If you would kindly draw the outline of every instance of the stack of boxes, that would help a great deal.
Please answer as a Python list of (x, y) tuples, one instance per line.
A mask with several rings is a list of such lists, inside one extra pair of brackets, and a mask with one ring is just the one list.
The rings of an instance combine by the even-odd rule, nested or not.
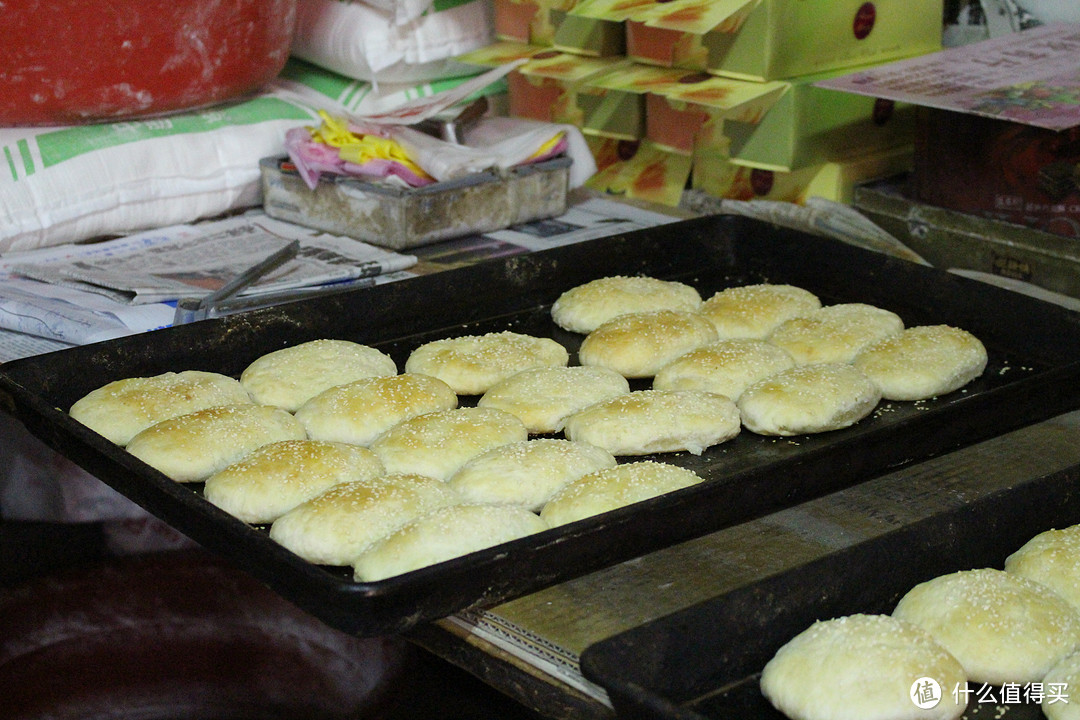
[(943, 0), (515, 0), (494, 0), (498, 43), (461, 58), (468, 62), (488, 66), (527, 56), (529, 60), (509, 76), (511, 115), (579, 126), (589, 141), (601, 170), (588, 183), (596, 189), (674, 205), (688, 186), (722, 198), (800, 201), (811, 195), (847, 202), (858, 182), (903, 171), (910, 167), (915, 108), (814, 86), (814, 82), (864, 66), (937, 51), (941, 46)]

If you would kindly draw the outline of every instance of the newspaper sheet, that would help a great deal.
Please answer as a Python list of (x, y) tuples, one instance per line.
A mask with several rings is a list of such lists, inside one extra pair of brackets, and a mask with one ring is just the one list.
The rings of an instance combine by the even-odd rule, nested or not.
[(138, 305), (201, 297), (214, 292), (240, 274), (298, 239), (301, 250), (294, 258), (240, 291), (239, 295), (254, 295), (341, 282), (404, 269), (417, 262), (415, 257), (381, 249), (362, 242), (269, 218), (260, 210), (229, 218), (195, 225), (180, 225), (90, 245), (68, 247), (59, 251), (43, 250), (5, 257), (8, 271), (15, 275), (103, 295), (113, 300)]
[[(29, 264), (49, 269), (71, 267), (89, 253), (92, 264), (105, 264), (96, 257), (102, 245), (72, 246), (0, 256), (0, 363), (67, 347), (170, 326), (175, 317), (175, 303), (134, 304), (65, 284), (41, 282), (14, 275), (11, 266)], [(484, 234), (476, 234), (415, 249), (416, 256), (407, 256), (409, 265), (396, 270), (387, 268), (377, 276), (351, 281), (357, 284), (383, 284), (503, 256), (523, 254), (676, 221), (681, 217), (645, 210), (625, 202), (599, 197), (578, 198), (563, 215)], [(124, 238), (132, 246), (170, 233), (186, 242), (194, 226), (183, 226)], [(281, 297), (279, 293), (267, 294), (266, 301)], [(297, 298), (306, 290), (297, 289)]]

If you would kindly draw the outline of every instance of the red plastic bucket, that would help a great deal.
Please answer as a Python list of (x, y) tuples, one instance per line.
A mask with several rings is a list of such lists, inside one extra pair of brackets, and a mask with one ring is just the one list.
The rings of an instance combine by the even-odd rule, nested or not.
[(211, 105), (253, 91), (276, 76), (287, 60), (295, 22), (297, 0), (86, 0), (24, 0), (3, 3), (0, 13), (5, 39), (0, 45), (0, 126), (75, 124), (159, 115)]

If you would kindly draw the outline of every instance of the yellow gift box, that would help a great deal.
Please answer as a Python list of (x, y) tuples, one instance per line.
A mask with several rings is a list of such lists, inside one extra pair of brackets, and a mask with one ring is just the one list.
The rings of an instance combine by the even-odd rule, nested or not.
[(737, 79), (758, 80), (786, 79), (820, 72), (894, 60), (940, 50), (944, 0), (708, 0), (581, 0), (569, 13), (599, 19), (626, 23), (627, 57), (642, 62), (698, 69)]
[(691, 180), (691, 188), (719, 198), (741, 200), (763, 199), (801, 204), (812, 196), (849, 204), (853, 201), (856, 188), (868, 182), (897, 175), (910, 170), (912, 163), (912, 148), (897, 148), (875, 152), (788, 172), (771, 171), (735, 164), (718, 147), (694, 153)]
[(591, 96), (601, 92), (586, 85), (589, 79), (631, 64), (622, 56), (596, 58), (562, 53), (553, 48), (502, 41), (457, 57), (458, 62), (489, 67), (494, 67), (523, 58), (529, 58), (526, 62), (509, 73), (506, 78), (509, 92), (509, 114), (516, 117), (583, 126)]
[(879, 151), (914, 145), (915, 106), (817, 87), (812, 83), (835, 74), (834, 72), (787, 81), (785, 90), (762, 117), (754, 122), (726, 120), (723, 127), (723, 134), (730, 142), (730, 155), (734, 163), (767, 170), (791, 171)]

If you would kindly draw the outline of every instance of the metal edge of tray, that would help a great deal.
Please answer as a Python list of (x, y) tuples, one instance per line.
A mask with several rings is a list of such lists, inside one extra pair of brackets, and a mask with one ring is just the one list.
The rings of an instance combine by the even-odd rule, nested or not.
[[(557, 249), (481, 263), (476, 266), (43, 355), (0, 365), (0, 406), (18, 418), (43, 441), (198, 542), (222, 554), (328, 624), (359, 634), (387, 634), (469, 607), (494, 603), (860, 482), (876, 474), (1080, 406), (1080, 360), (1058, 345), (1080, 339), (1080, 318), (1055, 306), (926, 268), (742, 218), (714, 217), (695, 219)], [(886, 304), (891, 292), (896, 303), (908, 308), (950, 297), (949, 321), (995, 334), (990, 328), (1005, 325), (1039, 368), (1015, 371), (1016, 379), (967, 396), (962, 394), (882, 428), (870, 423), (805, 441), (803, 448), (788, 450), (776, 464), (728, 474), (714, 481), (378, 583), (355, 583), (343, 573), (312, 565), (276, 545), (265, 533), (232, 518), (71, 419), (62, 408), (107, 380), (184, 368), (213, 370), (236, 376), (253, 358), (280, 347), (340, 333), (343, 319), (353, 324), (348, 338), (377, 345), (392, 337), (400, 363), (411, 339), (459, 333), (521, 314), (548, 317), (550, 304), (562, 291), (602, 274), (644, 274), (691, 279), (712, 263), (720, 273), (760, 274), (765, 269), (797, 284), (834, 283), (836, 297), (849, 297), (858, 288), (861, 301)], [(709, 459), (680, 454), (678, 463), (707, 463)], [(777, 255), (785, 247), (788, 257), (779, 268)], [(898, 431), (909, 441), (898, 446), (893, 440)], [(773, 478), (780, 471), (786, 478), (781, 488)]]

